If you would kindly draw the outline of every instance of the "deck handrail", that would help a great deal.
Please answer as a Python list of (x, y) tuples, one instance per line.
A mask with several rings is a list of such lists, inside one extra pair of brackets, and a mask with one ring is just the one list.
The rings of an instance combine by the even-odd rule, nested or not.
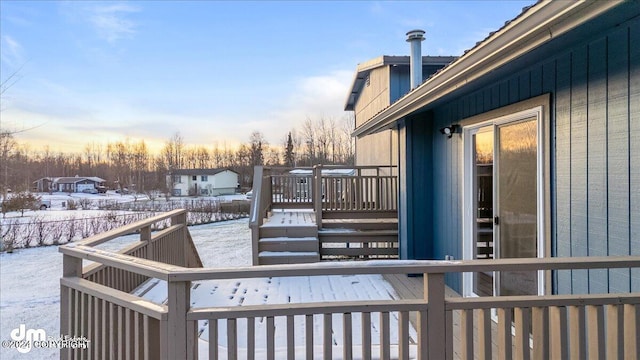
[[(227, 348), (229, 358), (237, 357), (238, 337), (238, 323), (254, 324), (257, 318), (265, 318), (267, 323), (267, 355), (273, 357), (275, 353), (273, 342), (276, 317), (286, 318), (287, 334), (293, 334), (296, 321), (304, 321), (307, 355), (314, 351), (308, 336), (313, 340), (314, 316), (320, 314), (323, 323), (322, 346), (325, 357), (331, 357), (333, 315), (342, 315), (345, 345), (342, 350), (344, 358), (351, 358), (351, 328), (362, 326), (363, 348), (374, 346), (371, 339), (372, 313), (379, 314), (382, 338), (379, 346), (382, 358), (389, 357), (389, 313), (398, 313), (398, 357), (405, 359), (409, 357), (409, 314), (416, 314), (418, 357), (423, 360), (452, 358), (453, 340), (452, 311), (460, 312), (462, 321), (460, 333), (463, 358), (473, 358), (475, 351), (491, 355), (492, 337), (485, 331), (492, 327), (488, 309), (497, 309), (498, 324), (510, 324), (498, 328), (498, 352), (508, 358), (514, 345), (515, 356), (529, 358), (529, 325), (532, 329), (535, 356), (565, 357), (570, 346), (583, 355), (586, 350), (600, 354), (625, 354), (631, 357), (640, 351), (640, 323), (637, 316), (640, 306), (640, 293), (529, 296), (445, 297), (444, 275), (449, 273), (504, 271), (550, 271), (584, 269), (640, 268), (640, 256), (506, 259), (488, 260), (374, 260), (358, 262), (327, 262), (307, 264), (272, 265), (232, 268), (190, 268), (92, 247), (109, 240), (93, 237), (88, 241), (59, 247), (63, 257), (63, 277), (61, 281), (61, 332), (80, 336), (84, 330), (97, 339), (92, 355), (99, 357), (115, 352), (122, 355), (166, 359), (196, 359), (198, 351), (197, 323), (202, 320), (209, 321), (210, 358), (218, 358), (218, 321), (227, 322)], [(191, 284), (195, 281), (234, 279), (365, 274), (419, 274), (423, 276), (424, 296), (418, 299), (404, 300), (331, 301), (269, 304), (229, 307), (195, 307), (191, 305)], [(82, 260), (167, 281), (167, 304), (154, 304), (137, 296), (83, 279)], [(184, 222), (184, 212), (177, 211), (136, 223), (145, 243), (154, 238), (146, 230), (155, 222), (174, 219), (176, 223), (162, 233), (180, 234), (190, 239)], [(287, 355), (294, 356), (293, 335), (287, 335)], [(475, 346), (473, 332), (474, 320), (483, 329)], [(79, 357), (79, 350), (61, 352), (61, 358)], [(134, 337), (135, 345), (122, 347), (127, 336)], [(511, 335), (511, 321), (517, 323), (515, 339)], [(171, 236), (168, 241), (180, 243), (185, 239)], [(584, 335), (585, 318), (592, 329)], [(255, 349), (255, 337), (247, 340), (250, 347)], [(137, 226), (115, 232), (123, 235)], [(362, 322), (355, 321), (354, 314), (361, 314)], [(614, 335), (626, 332), (621, 341)], [(246, 336), (256, 336), (254, 328)], [(118, 346), (108, 345), (115, 339)], [(113, 239), (114, 232), (104, 236)]]
[(267, 273), (269, 277), (317, 276), (334, 275), (391, 274), (424, 274), (502, 271), (570, 270), (579, 269), (604, 269), (640, 267), (640, 256), (603, 256), (599, 257), (560, 257), (538, 258), (520, 258), (485, 260), (461, 260), (457, 261), (439, 260), (374, 260), (351, 262), (323, 262), (304, 264), (263, 265), (259, 267), (207, 268), (184, 269), (174, 268), (169, 274), (169, 281), (190, 281), (253, 278), (263, 278)]

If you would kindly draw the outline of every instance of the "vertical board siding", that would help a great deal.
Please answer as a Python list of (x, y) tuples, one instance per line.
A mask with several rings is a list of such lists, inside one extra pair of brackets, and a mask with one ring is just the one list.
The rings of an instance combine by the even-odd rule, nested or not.
[[(607, 46), (606, 39), (600, 39), (590, 44), (588, 55), (589, 59), (588, 118), (587, 122), (588, 130), (588, 160), (587, 165), (590, 170), (588, 174), (588, 203), (587, 207), (588, 217), (588, 251), (585, 255), (599, 256), (606, 255), (607, 223), (607, 177), (606, 173), (607, 163), (606, 156), (607, 152), (606, 139), (607, 119), (606, 96), (607, 92), (606, 69)], [(599, 291), (606, 287), (607, 275), (605, 270), (588, 270), (595, 287), (590, 290)]]
[[(629, 138), (630, 170), (629, 174), (630, 178), (629, 186), (630, 202), (630, 212), (629, 216), (630, 226), (630, 242), (629, 246), (631, 254), (635, 255), (640, 254), (640, 140), (640, 22), (636, 21), (629, 27), (629, 115)], [(640, 291), (640, 269), (633, 269), (631, 273), (631, 290), (635, 292)]]
[[(629, 129), (628, 56), (629, 52), (628, 29), (623, 27), (610, 34), (607, 39), (608, 43), (607, 64), (608, 71), (607, 104), (608, 115), (607, 138), (607, 148), (608, 202), (608, 231), (607, 254), (612, 255), (629, 255), (629, 200)], [(609, 289), (613, 292), (622, 292), (630, 290), (630, 274), (628, 269), (609, 270)]]
[[(590, 38), (558, 55), (543, 56), (527, 68), (432, 109), (432, 134), (433, 184), (431, 193), (424, 196), (433, 203), (433, 259), (442, 259), (446, 255), (462, 258), (462, 234), (460, 230), (462, 209), (461, 186), (463, 170), (462, 137), (447, 139), (437, 130), (466, 118), (550, 92), (551, 178), (551, 248), (553, 257), (640, 254), (640, 19), (636, 18)], [(605, 291), (640, 291), (640, 270), (586, 271), (555, 271), (553, 288), (559, 293), (593, 293)], [(414, 176), (410, 194), (424, 183)], [(430, 134), (407, 131), (410, 139)], [(415, 164), (424, 154), (414, 153), (412, 159)], [(413, 204), (419, 204), (422, 198), (415, 197)], [(456, 280), (447, 279), (450, 285)]]
[[(571, 249), (571, 256), (588, 256), (587, 243), (589, 238), (588, 227), (588, 209), (587, 204), (588, 200), (587, 179), (589, 173), (587, 164), (588, 158), (588, 147), (587, 142), (588, 132), (587, 121), (588, 115), (587, 111), (588, 97), (588, 52), (587, 47), (583, 46), (574, 51), (571, 58), (571, 90), (570, 113), (570, 142), (571, 146), (570, 177), (571, 194), (570, 199), (571, 212), (569, 221), (571, 231), (569, 240)], [(585, 271), (571, 271), (572, 293), (588, 293), (588, 285)]]

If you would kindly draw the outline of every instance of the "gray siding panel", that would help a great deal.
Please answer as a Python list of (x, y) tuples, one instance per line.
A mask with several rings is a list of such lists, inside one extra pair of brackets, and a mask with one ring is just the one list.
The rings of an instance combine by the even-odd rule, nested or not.
[[(628, 45), (628, 31), (626, 27), (617, 30), (608, 37), (608, 87), (607, 92), (608, 98), (607, 105), (608, 111), (607, 144), (608, 163), (607, 170), (609, 187), (608, 188), (608, 255), (629, 255), (629, 200), (629, 123), (629, 116)], [(615, 269), (610, 271), (609, 287), (612, 292), (624, 292), (630, 290), (630, 274), (628, 269)]]
[[(571, 185), (570, 202), (571, 210), (570, 214), (571, 230), (570, 238), (571, 256), (587, 256), (588, 228), (587, 195), (587, 154), (588, 150), (587, 141), (587, 76), (588, 66), (587, 47), (580, 47), (573, 52), (571, 60), (571, 83), (570, 120), (571, 126), (570, 130), (571, 158), (570, 164), (571, 170)], [(587, 271), (572, 271), (572, 293), (588, 293), (589, 289)], [(602, 246), (606, 249), (606, 243)]]
[[(571, 119), (570, 115), (571, 105), (571, 53), (557, 59), (557, 73), (555, 94), (556, 102), (555, 128), (556, 136), (555, 173), (557, 194), (556, 215), (557, 236), (556, 249), (556, 255), (560, 257), (571, 256), (571, 183), (571, 154)], [(560, 271), (557, 275), (559, 293), (571, 293), (571, 271)]]
[[(605, 39), (601, 39), (590, 44), (588, 55), (589, 59), (588, 120), (588, 158), (587, 165), (589, 169), (588, 178), (588, 240), (589, 250), (586, 255), (599, 256), (607, 255), (607, 178), (606, 173), (607, 161), (606, 156), (607, 152), (606, 141), (607, 116), (606, 97), (606, 71), (607, 45)], [(608, 277), (606, 270), (589, 270), (592, 282), (591, 291), (606, 291)]]
[[(636, 22), (629, 28), (629, 68), (630, 72), (629, 81), (629, 121), (630, 173), (629, 191), (630, 195), (630, 212), (629, 216), (630, 224), (630, 252), (635, 255), (640, 255), (640, 22)], [(640, 292), (640, 269), (632, 269), (631, 274), (631, 291)]]

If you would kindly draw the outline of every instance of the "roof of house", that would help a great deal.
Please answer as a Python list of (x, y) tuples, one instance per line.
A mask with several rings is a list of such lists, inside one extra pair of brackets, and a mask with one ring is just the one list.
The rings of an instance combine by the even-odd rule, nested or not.
[(493, 72), (508, 63), (591, 20), (595, 19), (613, 8), (625, 3), (621, 0), (609, 1), (591, 1), (581, 2), (542, 0), (531, 6), (524, 8), (520, 14), (495, 32), (490, 33), (487, 37), (454, 61), (438, 71), (421, 84), (364, 123), (353, 132), (353, 136), (362, 136), (390, 128), (399, 120), (435, 102), (484, 76)]
[(52, 182), (59, 183), (76, 183), (85, 180), (89, 180), (98, 183), (102, 183), (106, 181), (107, 180), (97, 177), (86, 177), (77, 176), (73, 177), (45, 177), (34, 181), (34, 183), (47, 180)]
[[(355, 104), (359, 96), (365, 82), (371, 71), (377, 68), (388, 66), (410, 66), (410, 56), (392, 56), (384, 55), (370, 60), (363, 63), (358, 64), (354, 78), (352, 82), (351, 90), (348, 95), (344, 109), (347, 111), (354, 110)], [(458, 57), (450, 56), (422, 56), (422, 65), (439, 65), (443, 66), (448, 64), (455, 60)]]
[(238, 174), (236, 171), (226, 168), (219, 168), (217, 169), (177, 169), (170, 171), (170, 175), (210, 175), (212, 176), (222, 172), (229, 171)]

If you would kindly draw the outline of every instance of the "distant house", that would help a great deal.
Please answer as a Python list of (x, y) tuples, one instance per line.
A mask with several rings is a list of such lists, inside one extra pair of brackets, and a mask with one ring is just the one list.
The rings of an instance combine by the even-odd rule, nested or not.
[(86, 190), (91, 190), (96, 189), (104, 184), (106, 180), (98, 177), (84, 177), (76, 176), (74, 177), (46, 177), (34, 181), (34, 190), (37, 192), (82, 192)]
[(198, 195), (205, 196), (212, 196), (234, 194), (238, 186), (238, 173), (229, 169), (180, 169), (171, 171), (167, 176), (167, 185), (173, 196), (194, 196)]
[[(636, 1), (538, 1), (442, 69), (395, 93), (393, 58), (378, 58), (358, 66), (351, 91), (347, 95), (346, 110), (355, 111), (356, 165), (396, 165), (399, 181), (399, 227), (400, 257), (404, 259), (463, 259), (634, 255), (640, 253), (640, 3)], [(637, 272), (624, 269), (605, 271), (558, 271), (548, 276), (543, 272), (504, 273), (484, 276), (449, 275), (446, 283), (466, 296), (486, 292), (496, 295), (639, 291), (640, 279)], [(411, 30), (406, 41), (419, 48), (424, 32)]]

